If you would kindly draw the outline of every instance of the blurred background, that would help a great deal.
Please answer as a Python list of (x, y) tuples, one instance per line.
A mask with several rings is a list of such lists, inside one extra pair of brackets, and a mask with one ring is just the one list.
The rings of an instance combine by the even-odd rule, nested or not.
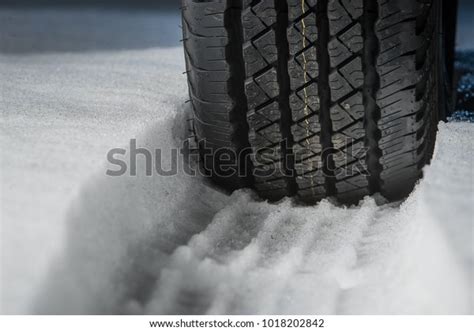
[[(0, 6), (13, 8), (24, 7), (71, 7), (86, 7), (116, 9), (136, 9), (178, 11), (180, 6), (181, 0), (1, 0)], [(470, 31), (469, 24), (474, 14), (474, 2), (470, 0), (460, 0), (459, 16), (458, 39), (459, 45), (468, 48), (474, 48), (474, 41), (469, 36)]]
[(114, 7), (127, 7), (156, 8), (160, 9), (165, 8), (172, 8), (176, 9), (179, 8), (180, 0), (4, 0), (0, 3), (6, 6), (14, 6), (19, 7), (26, 6), (30, 7), (35, 6), (91, 6)]
[[(181, 0), (1, 0), (0, 7), (9, 8), (85, 8), (127, 10), (179, 11)], [(459, 0), (460, 3), (458, 19), (459, 23), (458, 28), (458, 47), (465, 49), (474, 49), (474, 40), (470, 36), (472, 26), (470, 25), (474, 12), (474, 2), (469, 0)]]

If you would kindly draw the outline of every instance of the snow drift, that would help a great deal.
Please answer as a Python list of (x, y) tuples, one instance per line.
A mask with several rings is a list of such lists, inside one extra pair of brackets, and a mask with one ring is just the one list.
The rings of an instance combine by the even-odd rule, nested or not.
[[(35, 309), (41, 313), (89, 313), (210, 314), (233, 313), (247, 314), (262, 313), (353, 314), (360, 313), (401, 314), (470, 313), (472, 252), (472, 204), (472, 184), (466, 178), (473, 178), (469, 160), (458, 162), (459, 154), (472, 158), (471, 136), (473, 132), (470, 124), (446, 124), (441, 126), (434, 163), (425, 170), (426, 176), (409, 198), (399, 205), (377, 205), (374, 199), (368, 197), (357, 207), (345, 208), (325, 200), (314, 207), (298, 207), (289, 199), (275, 205), (260, 201), (249, 191), (239, 191), (228, 197), (205, 185), (203, 181), (181, 175), (176, 177), (94, 178), (82, 191), (81, 197), (74, 202), (68, 216), (68, 234), (63, 254), (52, 267), (43, 290), (37, 298)], [(171, 122), (165, 121), (150, 131), (150, 136), (158, 135), (157, 139), (143, 138), (143, 146), (170, 146), (177, 143), (171, 137)]]

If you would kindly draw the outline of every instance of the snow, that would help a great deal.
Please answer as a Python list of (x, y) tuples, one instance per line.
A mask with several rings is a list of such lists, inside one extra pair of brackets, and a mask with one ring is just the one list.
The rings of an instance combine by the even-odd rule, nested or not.
[[(377, 205), (375, 197), (367, 197), (359, 206), (343, 207), (326, 200), (313, 207), (297, 206), (290, 198), (274, 205), (260, 200), (250, 191), (239, 191), (227, 196), (204, 179), (188, 176), (182, 172), (170, 177), (143, 175), (114, 177), (106, 176), (106, 153), (112, 148), (128, 146), (130, 139), (136, 138), (139, 146), (166, 151), (179, 147), (186, 134), (187, 92), (182, 53), (179, 43), (179, 15), (138, 12), (61, 11), (57, 10), (26, 11), (1, 10), (0, 30), (5, 43), (0, 43), (0, 84), (2, 107), (0, 139), (1, 153), (0, 312), (5, 314), (40, 313), (68, 314), (133, 313), (200, 313), (435, 314), (462, 314), (474, 312), (473, 286), (474, 256), (473, 233), (473, 144), (474, 126), (470, 123), (441, 123), (433, 163), (424, 169), (425, 175), (408, 199), (397, 204)], [(17, 31), (17, 22), (27, 22)], [(40, 22), (48, 22), (40, 29), (36, 28)], [(48, 43), (36, 42), (47, 36)]]

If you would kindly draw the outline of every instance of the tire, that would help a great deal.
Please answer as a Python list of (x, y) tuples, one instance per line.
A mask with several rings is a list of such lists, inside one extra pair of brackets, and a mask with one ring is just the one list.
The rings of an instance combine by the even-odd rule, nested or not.
[(436, 0), (286, 0), (240, 0), (214, 1), (183, 0), (183, 32), (189, 91), (194, 114), (194, 129), (201, 153), (204, 167), (216, 182), (230, 190), (251, 186), (265, 199), (278, 200), (286, 196), (296, 196), (301, 202), (312, 203), (331, 196), (344, 203), (355, 203), (366, 195), (379, 193), (389, 200), (398, 200), (409, 194), (422, 174), (422, 167), (430, 161), (433, 152), (437, 123), (447, 101), (443, 94), (446, 71), (440, 63), (444, 60), (440, 29), (441, 4)]

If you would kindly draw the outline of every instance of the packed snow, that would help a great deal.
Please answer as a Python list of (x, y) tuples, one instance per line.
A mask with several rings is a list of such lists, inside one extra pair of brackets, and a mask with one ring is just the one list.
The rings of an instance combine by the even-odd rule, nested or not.
[[(112, 148), (128, 146), (130, 139), (136, 138), (138, 146), (166, 151), (180, 147), (187, 134), (186, 119), (189, 113), (182, 50), (179, 44), (179, 16), (175, 13), (72, 11), (47, 10), (27, 11), (1, 10), (0, 15), (0, 83), (2, 110), (0, 139), (1, 153), (0, 312), (6, 314), (41, 313), (55, 314), (112, 313), (139, 314), (303, 313), (314, 314), (474, 314), (473, 283), (474, 276), (473, 207), (474, 124), (464, 122), (440, 123), (433, 163), (424, 169), (424, 177), (407, 200), (391, 204), (376, 204), (380, 197), (368, 197), (357, 206), (343, 207), (326, 200), (313, 207), (298, 206), (290, 198), (274, 204), (260, 200), (252, 191), (242, 190), (228, 196), (205, 179), (180, 173), (170, 177), (155, 175), (148, 177), (140, 170), (137, 176), (110, 177), (106, 175), (106, 154)], [(46, 22), (39, 30), (37, 22)]]

